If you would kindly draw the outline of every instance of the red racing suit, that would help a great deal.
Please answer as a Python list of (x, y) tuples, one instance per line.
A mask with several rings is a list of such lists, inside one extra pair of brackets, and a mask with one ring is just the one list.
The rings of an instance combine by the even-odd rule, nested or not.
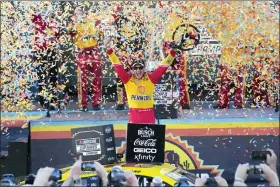
[[(188, 86), (187, 75), (187, 62), (184, 57), (184, 53), (182, 52), (176, 54), (176, 57), (174, 61), (174, 65), (172, 65), (172, 69), (175, 70), (179, 70), (179, 78), (180, 96), (180, 103), (182, 106), (185, 105), (189, 105), (190, 103), (190, 99), (188, 91)], [(170, 50), (170, 42), (164, 42), (163, 51), (165, 56), (167, 55), (169, 50)]]
[(91, 97), (93, 106), (101, 104), (102, 94), (102, 64), (101, 55), (99, 49), (98, 39), (103, 36), (100, 30), (99, 32), (101, 23), (99, 20), (88, 20), (83, 23), (77, 24), (75, 28), (71, 32), (72, 37), (74, 38), (75, 44), (78, 49), (78, 54), (76, 59), (78, 67), (77, 77), (78, 91), (78, 97), (79, 107), (87, 107), (88, 85), (88, 79), (89, 73), (93, 73), (94, 75), (92, 82), (92, 93)]
[(138, 123), (153, 124), (155, 123), (154, 108), (154, 88), (156, 83), (160, 80), (162, 76), (167, 70), (169, 65), (171, 65), (175, 57), (176, 51), (172, 50), (168, 56), (164, 60), (160, 66), (153, 72), (149, 73), (145, 73), (141, 79), (138, 79), (129, 72), (125, 71), (124, 67), (112, 49), (108, 49), (107, 52), (115, 70), (120, 78), (124, 83), (127, 95), (129, 110), (129, 123)]
[(266, 79), (265, 81), (265, 76), (267, 76), (267, 74), (263, 73), (267, 71), (265, 71), (263, 66), (259, 68), (255, 68), (255, 74), (252, 81), (252, 82), (253, 100), (255, 104), (259, 104), (261, 102), (265, 102), (267, 106), (268, 105), (270, 104), (269, 99), (268, 87), (268, 83)]
[(234, 101), (234, 105), (237, 107), (242, 107), (244, 103), (243, 102), (243, 96), (244, 86), (243, 80), (244, 78), (240, 70), (238, 70), (237, 75), (233, 78), (232, 78), (230, 70), (225, 66), (220, 66), (221, 76), (221, 83), (219, 92), (218, 97), (218, 103), (221, 107), (226, 108), (227, 108), (230, 100), (230, 89), (232, 81), (234, 81), (235, 90), (234, 95), (235, 93)]

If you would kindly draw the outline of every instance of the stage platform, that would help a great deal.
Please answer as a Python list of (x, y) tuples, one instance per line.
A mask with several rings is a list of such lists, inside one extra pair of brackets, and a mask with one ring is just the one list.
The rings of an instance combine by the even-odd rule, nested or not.
[[(62, 120), (88, 120), (99, 121), (102, 125), (103, 121), (122, 121), (126, 122), (128, 119), (128, 108), (129, 107), (125, 106), (125, 110), (121, 111), (116, 111), (116, 102), (108, 102), (102, 106), (102, 110), (98, 111), (94, 111), (90, 110), (92, 106), (89, 106), (89, 111), (85, 113), (78, 110), (76, 104), (72, 103), (67, 106), (66, 110), (62, 110), (62, 114), (58, 114), (57, 111), (50, 111), (51, 117), (49, 118), (45, 117), (46, 115), (46, 111), (42, 109), (41, 110), (36, 103), (34, 111), (18, 112), (7, 112), (4, 110), (1, 111), (1, 126), (8, 127), (19, 127), (26, 128), (26, 122), (36, 120), (48, 121), (49, 120)], [(257, 118), (272, 118), (279, 117), (279, 113), (275, 113), (273, 109), (264, 108), (264, 109), (253, 109), (249, 107), (249, 102), (246, 103), (246, 108), (242, 109), (234, 109), (233, 102), (230, 102), (229, 109), (221, 110), (216, 110), (212, 108), (214, 102), (210, 101), (192, 101), (190, 107), (191, 105), (191, 110), (186, 110), (178, 109), (178, 118), (170, 121), (172, 123), (179, 123), (184, 122), (181, 120), (198, 119), (213, 119), (228, 118), (230, 121), (230, 118), (250, 118), (248, 119)], [(160, 122), (165, 122), (165, 120), (160, 120)]]
[[(208, 175), (212, 176), (221, 175), (229, 181), (232, 181), (237, 164), (241, 162), (250, 162), (251, 151), (270, 148), (276, 151), (277, 156), (279, 156), (279, 123), (279, 112), (276, 113), (274, 108), (254, 109), (250, 108), (238, 109), (219, 109), (215, 110), (211, 108), (211, 104), (205, 102), (199, 105), (192, 104), (192, 110), (178, 110), (178, 119), (159, 119), (158, 124), (166, 124), (165, 161), (193, 172), (199, 175)], [(46, 166), (61, 168), (71, 165), (74, 161), (72, 153), (72, 142), (71, 129), (83, 127), (95, 126), (112, 124), (114, 128), (115, 141), (117, 153), (125, 151), (126, 133), (126, 126), (128, 122), (128, 110), (118, 111), (108, 107), (107, 110), (82, 112), (73, 110), (62, 111), (59, 115), (56, 111), (51, 111), (51, 117), (45, 117), (46, 111), (27, 112), (23, 113), (7, 112), (1, 113), (1, 150), (3, 154), (7, 154), (8, 146), (8, 142), (30, 135), (31, 157), (32, 162), (31, 171), (35, 172), (39, 167)]]

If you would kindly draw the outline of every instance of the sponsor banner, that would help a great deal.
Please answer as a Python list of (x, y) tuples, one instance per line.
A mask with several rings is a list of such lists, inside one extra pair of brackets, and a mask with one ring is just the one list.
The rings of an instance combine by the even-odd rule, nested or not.
[(83, 156), (83, 161), (92, 161), (94, 160), (104, 164), (114, 163), (116, 160), (115, 143), (114, 138), (114, 134), (113, 125), (105, 125), (103, 126), (94, 126), (83, 128), (79, 128), (71, 129), (73, 146), (73, 151), (74, 157), (78, 158), (80, 154), (81, 155)]
[(126, 161), (128, 162), (145, 163), (163, 163), (164, 161), (164, 153), (165, 125), (159, 125), (137, 124), (133, 124), (129, 123), (127, 129), (127, 136), (126, 157)]

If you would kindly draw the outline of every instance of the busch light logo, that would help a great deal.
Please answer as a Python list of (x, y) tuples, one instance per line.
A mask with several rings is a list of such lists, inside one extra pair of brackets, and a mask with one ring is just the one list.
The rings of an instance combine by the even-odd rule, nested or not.
[(142, 128), (138, 130), (138, 135), (142, 137), (149, 138), (154, 136), (154, 131), (150, 128), (148, 128), (147, 126), (144, 128)]
[(106, 127), (105, 130), (106, 133), (110, 133), (111, 132), (111, 128), (110, 127)]

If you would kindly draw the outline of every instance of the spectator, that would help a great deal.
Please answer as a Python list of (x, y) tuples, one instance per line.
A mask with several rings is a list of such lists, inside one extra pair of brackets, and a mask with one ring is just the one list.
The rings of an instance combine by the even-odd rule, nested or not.
[(35, 178), (33, 186), (50, 186), (53, 182), (54, 181), (49, 181), (49, 179), (51, 175), (54, 170), (55, 169), (50, 167), (46, 167), (44, 168), (40, 168), (37, 173), (36, 178)]
[[(234, 186), (247, 186), (246, 183), (245, 183), (248, 176), (248, 170), (250, 169), (249, 164), (250, 163), (245, 163), (247, 164), (239, 164), (236, 170), (234, 184)], [(261, 174), (262, 177), (267, 180), (270, 184), (270, 186), (279, 186), (279, 180), (277, 175), (268, 165), (264, 164), (260, 164), (260, 169), (262, 170), (263, 174)]]

